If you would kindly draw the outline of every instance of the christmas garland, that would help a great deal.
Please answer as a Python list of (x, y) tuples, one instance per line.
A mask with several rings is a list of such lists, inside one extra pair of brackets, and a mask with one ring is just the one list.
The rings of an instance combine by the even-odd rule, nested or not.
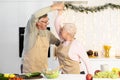
[(93, 12), (103, 11), (102, 10), (110, 8), (113, 9), (120, 9), (120, 5), (117, 5), (112, 3), (108, 3), (104, 5), (100, 6), (90, 7), (84, 7), (80, 5), (81, 6), (76, 6), (72, 4), (67, 2), (66, 4), (65, 2), (65, 4), (66, 9), (71, 9), (77, 12), (86, 12), (86, 13), (90, 12), (94, 13)]

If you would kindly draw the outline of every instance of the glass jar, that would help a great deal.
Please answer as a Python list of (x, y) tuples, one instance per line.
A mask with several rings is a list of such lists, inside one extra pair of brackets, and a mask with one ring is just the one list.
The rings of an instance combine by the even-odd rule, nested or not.
[(104, 55), (106, 58), (110, 57), (110, 52), (111, 46), (105, 45), (104, 46), (104, 51), (105, 51)]

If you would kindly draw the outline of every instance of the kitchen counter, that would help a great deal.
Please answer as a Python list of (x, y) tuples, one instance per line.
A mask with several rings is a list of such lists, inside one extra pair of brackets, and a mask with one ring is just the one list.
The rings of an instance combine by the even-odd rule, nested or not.
[(120, 78), (115, 79), (107, 78), (95, 78), (92, 80), (120, 80)]
[[(61, 75), (57, 78), (53, 79), (48, 79), (44, 77), (40, 79), (23, 79), (26, 80), (86, 80), (86, 75), (76, 74), (59, 74)], [(109, 78), (93, 78), (93, 80), (120, 80), (120, 78), (115, 79)]]
[(23, 79), (26, 80), (86, 80), (85, 75), (77, 74), (59, 74), (61, 75), (57, 78), (53, 79), (48, 79), (44, 77), (40, 79)]

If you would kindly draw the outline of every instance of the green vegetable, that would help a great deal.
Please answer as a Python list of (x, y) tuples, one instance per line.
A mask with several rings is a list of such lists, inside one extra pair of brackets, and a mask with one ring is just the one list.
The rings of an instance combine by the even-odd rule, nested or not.
[(32, 72), (34, 73), (29, 73), (25, 74), (25, 76), (30, 78), (31, 77), (35, 77), (40, 76), (41, 73), (39, 72)]
[(0, 72), (0, 77), (3, 77), (5, 75), (1, 73)]
[(0, 80), (9, 80), (9, 78), (4, 77), (0, 77)]
[(9, 80), (9, 78), (4, 77), (4, 74), (2, 73), (0, 73), (0, 80)]

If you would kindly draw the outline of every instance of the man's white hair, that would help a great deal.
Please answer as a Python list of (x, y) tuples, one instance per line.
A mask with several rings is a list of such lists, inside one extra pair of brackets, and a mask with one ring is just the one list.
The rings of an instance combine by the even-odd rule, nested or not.
[(77, 29), (74, 23), (64, 23), (63, 25), (63, 29), (69, 33), (70, 35), (74, 37), (76, 33)]

